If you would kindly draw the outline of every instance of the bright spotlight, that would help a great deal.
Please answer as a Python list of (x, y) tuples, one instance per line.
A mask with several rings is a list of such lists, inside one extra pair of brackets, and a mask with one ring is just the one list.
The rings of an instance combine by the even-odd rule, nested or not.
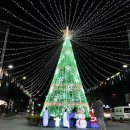
[(13, 69), (13, 65), (8, 65), (9, 70), (10, 69)]
[(21, 79), (26, 80), (27, 76), (26, 78), (25, 76)]
[(123, 68), (127, 68), (129, 66), (127, 65), (123, 65)]

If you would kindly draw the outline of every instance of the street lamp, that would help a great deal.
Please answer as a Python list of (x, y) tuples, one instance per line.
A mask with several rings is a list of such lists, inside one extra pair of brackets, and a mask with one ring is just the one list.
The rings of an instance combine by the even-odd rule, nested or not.
[(123, 64), (123, 68), (127, 68), (129, 66), (125, 64), (124, 66)]
[(28, 78), (25, 76), (23, 76), (22, 79), (25, 80)]
[(13, 65), (8, 65), (9, 70), (10, 69), (13, 69)]
[(11, 81), (12, 72), (12, 69), (15, 67), (12, 65), (8, 65), (8, 70), (10, 78)]
[[(4, 74), (9, 78), (5, 79), (7, 80), (5, 81), (11, 85), (8, 85), (10, 87), (11, 86), (12, 73), (11, 72), (13, 68), (13, 65), (8, 65), (8, 70), (5, 70)], [(7, 98), (8, 102), (7, 108), (9, 108), (11, 109), (7, 109), (10, 111), (8, 112), (13, 112), (14, 107), (14, 103), (9, 97)], [(8, 88), (8, 94), (10, 90)]]

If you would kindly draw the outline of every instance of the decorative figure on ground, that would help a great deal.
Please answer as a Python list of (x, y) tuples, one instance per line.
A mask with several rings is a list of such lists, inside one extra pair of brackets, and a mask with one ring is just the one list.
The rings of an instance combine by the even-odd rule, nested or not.
[(58, 117), (56, 117), (55, 119), (54, 117), (55, 123), (55, 127), (59, 127), (60, 125), (60, 120), (62, 120)]
[(92, 128), (98, 128), (98, 126), (96, 118), (94, 115), (94, 109), (90, 107), (89, 112), (91, 117), (90, 118), (90, 122), (89, 127)]
[(45, 113), (44, 111), (42, 118), (43, 116), (43, 126), (46, 127), (48, 126), (48, 122), (49, 118), (48, 108), (46, 106)]
[(67, 109), (65, 109), (65, 111), (63, 115), (63, 127), (65, 127), (70, 128), (69, 121), (69, 112), (68, 114)]
[(102, 130), (106, 130), (106, 127), (104, 121), (103, 107), (103, 105), (102, 101), (98, 98), (97, 97), (92, 106), (94, 110), (94, 114), (97, 120), (98, 126), (99, 124), (99, 129)]
[(86, 128), (87, 127), (87, 123), (85, 119), (85, 114), (83, 110), (79, 110), (77, 111), (78, 117), (78, 121), (77, 119), (76, 126), (79, 128)]

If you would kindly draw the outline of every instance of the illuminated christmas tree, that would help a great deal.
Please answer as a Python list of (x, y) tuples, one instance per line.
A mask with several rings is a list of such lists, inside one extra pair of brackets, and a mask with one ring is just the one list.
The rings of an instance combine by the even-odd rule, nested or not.
[(66, 30), (64, 30), (64, 40), (63, 47), (61, 53), (60, 58), (57, 65), (53, 79), (51, 84), (50, 89), (45, 101), (43, 109), (41, 113), (41, 116), (46, 107), (48, 107), (49, 112), (51, 116), (62, 116), (63, 113), (66, 108), (69, 110), (71, 110), (76, 107), (77, 109), (81, 109), (85, 111), (86, 116), (89, 116), (89, 108), (84, 91), (82, 85), (78, 70), (74, 56), (70, 40), (72, 31), (69, 30), (67, 26)]

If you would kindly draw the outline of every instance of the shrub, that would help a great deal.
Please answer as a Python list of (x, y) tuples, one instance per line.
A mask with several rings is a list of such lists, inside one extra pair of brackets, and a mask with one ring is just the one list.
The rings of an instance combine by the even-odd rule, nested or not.
[(32, 115), (30, 115), (26, 118), (29, 120), (29, 119), (36, 120), (40, 120), (41, 119), (40, 115), (36, 114)]

